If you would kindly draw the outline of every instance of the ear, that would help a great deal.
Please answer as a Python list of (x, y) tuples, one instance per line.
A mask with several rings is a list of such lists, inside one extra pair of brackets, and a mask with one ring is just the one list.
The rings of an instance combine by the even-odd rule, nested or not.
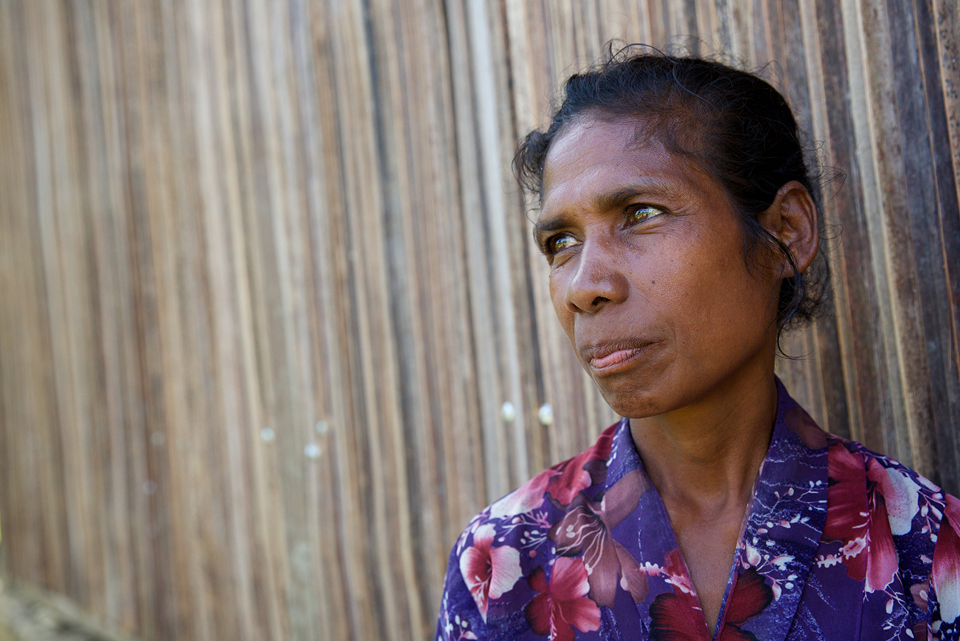
[[(818, 212), (812, 197), (806, 188), (798, 181), (790, 181), (780, 188), (772, 204), (760, 217), (761, 224), (788, 248), (799, 272), (805, 271), (815, 258), (819, 247)], [(795, 275), (793, 268), (787, 263), (782, 266), (782, 276), (787, 278)]]

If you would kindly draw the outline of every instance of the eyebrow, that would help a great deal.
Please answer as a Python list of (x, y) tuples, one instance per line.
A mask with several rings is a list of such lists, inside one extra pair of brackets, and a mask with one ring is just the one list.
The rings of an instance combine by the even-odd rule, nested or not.
[(626, 186), (620, 189), (610, 192), (600, 194), (592, 200), (593, 207), (600, 211), (617, 208), (640, 196), (648, 196), (661, 197), (674, 195), (675, 191), (663, 182), (655, 181)]
[[(667, 184), (658, 180), (631, 185), (609, 192), (599, 194), (591, 201), (591, 206), (598, 211), (605, 211), (618, 208), (639, 197), (647, 196), (660, 197), (676, 197), (676, 191)], [(540, 245), (540, 240), (544, 235), (566, 227), (569, 223), (562, 212), (545, 221), (538, 221), (534, 223), (533, 234), (535, 241)]]
[(568, 224), (564, 217), (554, 217), (549, 220), (544, 222), (538, 221), (534, 223), (532, 232), (535, 243), (542, 249), (542, 240), (545, 235), (563, 228)]

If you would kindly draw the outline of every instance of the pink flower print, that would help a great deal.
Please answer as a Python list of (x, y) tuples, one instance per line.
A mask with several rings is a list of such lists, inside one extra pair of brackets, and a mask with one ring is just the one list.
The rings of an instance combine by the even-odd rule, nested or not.
[(549, 584), (547, 583), (543, 569), (538, 567), (529, 578), (529, 585), (538, 593), (525, 609), (526, 618), (532, 630), (539, 635), (549, 635), (550, 641), (572, 641), (574, 637), (573, 626), (582, 632), (598, 631), (600, 623), (600, 610), (596, 603), (589, 599), (586, 595), (589, 589), (586, 569), (581, 559), (559, 557), (554, 564)]
[(939, 532), (934, 554), (931, 579), (940, 607), (941, 620), (948, 625), (960, 618), (960, 537), (957, 532), (960, 527), (960, 501), (947, 494), (944, 516)]
[(518, 550), (509, 546), (492, 547), (495, 532), (493, 524), (485, 524), (477, 529), (474, 535), (472, 546), (465, 549), (460, 557), (460, 568), (462, 576), (476, 603), (483, 620), (486, 621), (489, 599), (497, 599), (511, 590), (521, 575)]
[(651, 623), (650, 638), (655, 641), (710, 641), (710, 637), (696, 596), (679, 590), (658, 595), (650, 607)]
[(680, 553), (679, 549), (675, 548), (668, 553), (665, 559), (666, 563), (663, 570), (667, 577), (667, 582), (673, 585), (675, 590), (691, 595), (695, 595), (695, 590), (688, 573)]
[(555, 470), (551, 468), (543, 471), (519, 488), (496, 502), (490, 508), (490, 518), (501, 519), (530, 512), (542, 505), (548, 484), (556, 474)]
[(663, 567), (648, 563), (643, 571), (652, 576), (663, 576), (668, 584), (673, 585), (673, 592), (667, 592), (657, 595), (649, 610), (651, 617), (651, 638), (655, 641), (709, 641), (710, 637), (702, 612), (699, 601), (678, 549), (674, 549), (666, 554)]
[(868, 463), (866, 474), (866, 489), (864, 485), (864, 470), (862, 458), (852, 453), (839, 441), (830, 447), (828, 469), (830, 484), (828, 492), (828, 512), (824, 532), (826, 538), (844, 542), (837, 558), (820, 559), (820, 564), (827, 565), (840, 561), (844, 563), (848, 576), (859, 581), (863, 579), (867, 592), (882, 591), (891, 583), (898, 567), (897, 556), (893, 541), (885, 498), (879, 489), (890, 486), (890, 478), (884, 468), (871, 458)]
[(754, 639), (753, 635), (740, 629), (741, 625), (762, 613), (770, 604), (773, 600), (773, 593), (770, 587), (765, 583), (764, 579), (755, 569), (751, 568), (737, 577), (735, 586), (724, 614), (724, 628), (720, 637), (721, 641), (726, 641), (734, 639)]
[(608, 428), (593, 446), (573, 458), (550, 469), (552, 474), (546, 491), (559, 506), (567, 506), (583, 490), (595, 484), (603, 482), (606, 477), (606, 461), (610, 454), (612, 444), (613, 428)]
[[(890, 477), (881, 465), (871, 458), (867, 467), (868, 489), (868, 511), (871, 515), (869, 527), (865, 587), (868, 592), (885, 590), (892, 581), (898, 570), (898, 558), (891, 530), (891, 520), (887, 506), (887, 499), (880, 489), (889, 486)], [(898, 495), (894, 494), (890, 497), (893, 507), (897, 508)]]
[(920, 486), (912, 479), (896, 469), (883, 467), (873, 462), (868, 471), (868, 478), (877, 483), (885, 502), (892, 534), (897, 535), (904, 535), (910, 533), (913, 524), (913, 520), (920, 508), (919, 501), (919, 494)]
[(864, 470), (862, 459), (848, 450), (842, 442), (836, 442), (829, 448), (828, 459), (828, 475), (830, 483), (828, 493), (828, 512), (823, 535), (831, 540), (850, 541), (859, 538), (865, 538), (867, 531), (867, 522), (864, 516), (866, 500), (863, 481)]
[(592, 484), (591, 474), (584, 469), (584, 464), (590, 461), (586, 457), (587, 451), (562, 464), (555, 470), (557, 474), (550, 479), (547, 492), (561, 505), (567, 505), (576, 497), (578, 493)]
[[(675, 583), (673, 592), (663, 593), (657, 596), (650, 608), (651, 622), (651, 639), (658, 641), (709, 641), (710, 637), (698, 599), (694, 592), (683, 588), (680, 583)], [(718, 635), (719, 641), (741, 641), (756, 640), (753, 634), (741, 630), (742, 624), (762, 613), (773, 600), (772, 591), (755, 569), (751, 568), (737, 577), (737, 581), (724, 614), (723, 626)], [(679, 560), (679, 556), (668, 565)]]
[(635, 469), (619, 480), (607, 492), (599, 505), (581, 496), (576, 499), (565, 517), (551, 528), (548, 538), (555, 543), (558, 555), (572, 557), (582, 555), (588, 575), (590, 598), (600, 605), (613, 607), (618, 583), (639, 603), (645, 599), (648, 590), (647, 576), (639, 571), (639, 564), (627, 549), (613, 538), (609, 532), (635, 510), (642, 494), (648, 487), (641, 472)]
[(595, 445), (577, 456), (545, 470), (516, 490), (494, 503), (490, 508), (490, 518), (503, 519), (530, 512), (540, 507), (548, 495), (556, 505), (564, 508), (583, 490), (604, 480), (606, 475), (606, 461), (611, 451), (613, 431), (611, 427), (602, 435)]

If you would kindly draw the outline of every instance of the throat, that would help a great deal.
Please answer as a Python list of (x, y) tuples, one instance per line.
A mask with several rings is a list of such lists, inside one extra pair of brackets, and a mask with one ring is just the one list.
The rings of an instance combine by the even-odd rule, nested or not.
[(741, 536), (743, 523), (747, 508), (746, 502), (737, 502), (738, 506), (728, 505), (722, 509), (705, 514), (686, 506), (672, 506), (664, 501), (682, 558), (697, 594), (704, 618), (711, 635), (715, 634), (721, 607), (732, 574), (737, 545)]

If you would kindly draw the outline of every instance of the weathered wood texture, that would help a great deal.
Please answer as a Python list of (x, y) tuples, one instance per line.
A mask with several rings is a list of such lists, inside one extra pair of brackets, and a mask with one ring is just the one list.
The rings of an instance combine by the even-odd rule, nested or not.
[[(847, 174), (824, 188), (835, 311), (788, 343), (807, 358), (780, 368), (789, 385), (824, 426), (903, 460), (956, 493), (960, 486), (958, 339), (960, 304), (960, 118), (960, 11), (955, 0), (499, 0), (1, 0), (0, 21), (0, 508), (8, 573), (18, 580), (69, 594), (98, 615), (146, 638), (209, 641), (216, 639), (423, 639), (430, 635), (448, 549), (472, 513), (539, 470), (584, 448), (613, 417), (574, 360), (548, 302), (544, 263), (531, 245), (527, 205), (508, 172), (515, 139), (544, 119), (558, 80), (597, 58), (608, 38), (727, 52), (766, 74), (787, 93), (827, 167)], [(556, 422), (544, 428), (536, 412), (551, 403)], [(502, 420), (502, 403), (515, 405), (516, 419)]]

